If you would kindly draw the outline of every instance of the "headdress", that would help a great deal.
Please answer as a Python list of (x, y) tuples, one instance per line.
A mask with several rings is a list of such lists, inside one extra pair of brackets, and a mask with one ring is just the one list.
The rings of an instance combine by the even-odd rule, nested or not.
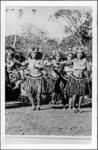
[(73, 51), (76, 53), (80, 52), (81, 53), (82, 52), (83, 53), (85, 49), (83, 46), (75, 46), (74, 48), (73, 46)]

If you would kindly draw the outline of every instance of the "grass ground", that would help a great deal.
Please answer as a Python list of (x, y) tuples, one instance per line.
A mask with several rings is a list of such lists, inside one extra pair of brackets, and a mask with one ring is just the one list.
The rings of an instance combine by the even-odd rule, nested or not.
[(90, 136), (91, 134), (91, 129), (92, 113), (92, 109), (90, 108), (83, 108), (82, 113), (74, 113), (66, 109), (51, 108), (51, 106), (47, 105), (43, 105), (45, 106), (42, 106), (40, 111), (34, 111), (33, 112), (32, 107), (28, 106), (29, 107), (24, 107), (16, 108), (6, 109), (5, 114), (6, 118), (6, 130), (5, 128), (6, 134), (17, 135), (68, 135), (66, 136), (75, 135), (81, 135)]

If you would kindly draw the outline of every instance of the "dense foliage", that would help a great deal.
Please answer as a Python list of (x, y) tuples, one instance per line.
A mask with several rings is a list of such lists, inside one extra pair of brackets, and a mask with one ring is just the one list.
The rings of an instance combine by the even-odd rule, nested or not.
[[(90, 11), (83, 12), (78, 10), (64, 9), (60, 9), (51, 16), (50, 15), (50, 19), (52, 19), (55, 23), (55, 21), (59, 23), (62, 21), (64, 24), (64, 29), (65, 37), (60, 41), (55, 40), (57, 39), (50, 39), (47, 32), (31, 24), (26, 25), (21, 28), (21, 35), (16, 35), (16, 36), (15, 50), (23, 53), (23, 55), (28, 56), (29, 51), (31, 50), (33, 46), (36, 46), (40, 48), (43, 52), (45, 57), (51, 56), (53, 50), (58, 50), (59, 48), (63, 51), (67, 51), (70, 49), (68, 48), (73, 48), (74, 46), (81, 45), (85, 47), (85, 52), (87, 56), (92, 57), (92, 18), (91, 14), (92, 15)], [(8, 46), (12, 46), (14, 42), (15, 36), (15, 35), (10, 35), (6, 37), (5, 38), (5, 45)]]

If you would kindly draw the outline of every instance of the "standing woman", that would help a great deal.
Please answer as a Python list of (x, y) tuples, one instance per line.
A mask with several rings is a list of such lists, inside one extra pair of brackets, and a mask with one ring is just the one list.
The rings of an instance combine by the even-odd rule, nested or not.
[[(67, 98), (68, 100), (68, 95), (66, 94), (64, 94), (64, 90), (66, 87), (69, 76), (72, 74), (73, 69), (73, 65), (72, 61), (71, 63), (70, 62), (73, 58), (73, 53), (72, 52), (68, 52), (67, 57), (67, 61), (63, 62), (60, 63), (63, 64), (63, 71), (62, 69), (61, 77), (62, 81), (61, 79), (61, 84), (60, 84), (62, 95), (63, 95), (65, 100), (64, 99), (65, 103), (64, 101), (65, 107), (68, 103)], [(71, 64), (68, 65), (67, 65), (69, 63)], [(64, 64), (62, 63), (66, 63)], [(71, 105), (70, 103), (69, 105)]]
[(76, 105), (75, 107), (76, 101), (77, 96), (79, 98), (79, 102), (78, 109), (80, 112), (81, 105), (83, 101), (85, 94), (86, 96), (87, 85), (86, 87), (87, 83), (87, 77), (85, 75), (85, 71), (90, 71), (90, 67), (88, 62), (86, 58), (84, 57), (84, 53), (82, 48), (80, 47), (77, 52), (77, 58), (72, 60), (73, 64), (73, 72), (70, 76), (68, 80), (68, 82), (64, 92), (67, 93), (70, 98), (72, 98), (73, 104), (73, 110), (77, 111), (76, 110)]
[(24, 87), (26, 92), (26, 94), (29, 98), (32, 104), (33, 111), (34, 110), (40, 110), (41, 94), (45, 94), (45, 88), (46, 90), (45, 85), (46, 87), (45, 82), (46, 84), (42, 71), (41, 71), (43, 68), (42, 63), (41, 58), (42, 60), (42, 53), (40, 52), (39, 51), (36, 47), (35, 50), (30, 53), (29, 58), (25, 64), (23, 64), (24, 66), (27, 62), (28, 63), (27, 74), (27, 79), (22, 88)]
[(51, 60), (47, 62), (46, 66), (50, 68), (48, 70), (47, 82), (47, 86), (48, 92), (50, 95), (52, 99), (51, 103), (52, 102), (54, 104), (56, 104), (59, 99), (60, 91), (60, 79), (59, 78), (60, 74), (59, 76), (60, 72), (60, 68), (61, 68), (59, 64), (58, 66), (59, 58), (59, 54), (58, 54), (54, 56), (50, 59)]

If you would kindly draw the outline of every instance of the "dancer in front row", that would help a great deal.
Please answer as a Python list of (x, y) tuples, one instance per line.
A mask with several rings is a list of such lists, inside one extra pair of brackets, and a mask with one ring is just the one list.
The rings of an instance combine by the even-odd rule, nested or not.
[[(67, 61), (63, 62), (60, 63), (64, 66), (63, 67), (61, 74), (61, 81), (60, 85), (62, 97), (64, 97), (63, 100), (64, 98), (64, 102), (63, 102), (65, 106), (66, 109), (68, 107), (68, 103), (69, 103), (67, 92), (66, 94), (64, 94), (64, 90), (66, 87), (69, 76), (72, 74), (73, 68), (73, 64), (69, 62), (73, 59), (73, 54), (70, 50), (70, 52), (68, 52), (67, 57)], [(70, 63), (69, 65), (67, 64)]]
[[(79, 98), (79, 102), (78, 109), (80, 112), (81, 105), (83, 101), (84, 97), (87, 93), (86, 94), (87, 88), (87, 79), (85, 75), (85, 71), (89, 71), (88, 72), (90, 71), (90, 67), (88, 62), (86, 58), (84, 57), (84, 53), (82, 48), (80, 48), (82, 47), (78, 48), (77, 53), (77, 58), (74, 59), (69, 62), (69, 64), (73, 64), (73, 70), (71, 75), (69, 76), (67, 84), (65, 88), (65, 89), (64, 93), (68, 95), (69, 98), (70, 96), (69, 103), (70, 104), (72, 103), (70, 102), (73, 102), (73, 110), (76, 111), (76, 101), (77, 97)], [(70, 106), (69, 104), (69, 109), (71, 106), (71, 105)]]
[(57, 104), (58, 102), (58, 104), (62, 102), (59, 100), (60, 96), (60, 80), (59, 76), (60, 78), (60, 73), (61, 67), (62, 66), (58, 65), (59, 61), (59, 54), (55, 55), (49, 59), (49, 61), (45, 64), (45, 68), (46, 66), (48, 71), (46, 72), (48, 73), (47, 77), (46, 81), (47, 79), (47, 88), (50, 95), (52, 99), (52, 104)]
[(32, 104), (33, 110), (38, 109), (36, 110), (40, 110), (41, 98), (41, 94), (45, 94), (46, 86), (45, 88), (46, 84), (45, 79), (41, 70), (43, 69), (42, 60), (41, 62), (42, 54), (42, 53), (37, 50), (36, 51), (36, 47), (35, 50), (30, 53), (28, 60), (24, 63), (22, 64), (24, 65), (28, 64), (27, 70), (26, 75), (27, 73), (26, 80), (23, 84), (21, 84), (22, 87), (20, 88), (25, 89), (26, 94), (29, 98)]

